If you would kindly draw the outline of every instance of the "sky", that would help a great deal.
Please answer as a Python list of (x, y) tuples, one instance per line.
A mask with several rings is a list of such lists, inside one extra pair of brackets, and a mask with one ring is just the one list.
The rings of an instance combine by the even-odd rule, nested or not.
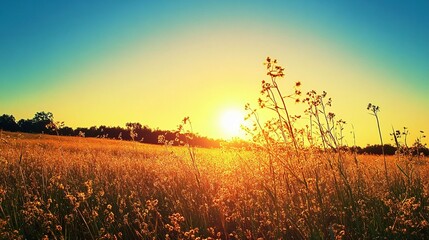
[[(420, 129), (429, 133), (429, 1), (187, 1), (42, 1), (1, 1), (0, 6), (0, 113), (12, 114), (17, 119), (32, 118), (37, 111), (51, 111), (56, 119), (71, 127), (110, 126), (124, 126), (128, 122), (139, 122), (152, 128), (174, 129), (186, 115), (191, 118), (194, 131), (202, 135), (217, 138), (227, 137), (219, 125), (225, 112), (244, 111), (244, 105), (248, 102), (256, 106), (260, 90), (260, 82), (267, 78), (263, 62), (267, 56), (277, 59), (286, 69), (286, 76), (278, 82), (284, 92), (289, 92), (296, 81), (301, 81), (303, 92), (311, 90), (326, 91), (333, 100), (332, 112), (346, 121), (346, 142), (353, 145), (351, 130), (355, 133), (357, 145), (362, 145), (379, 143), (376, 121), (365, 108), (370, 102), (380, 106), (380, 119), (385, 142), (392, 143), (389, 134), (393, 128), (409, 127), (412, 139), (418, 138)], [(291, 111), (299, 114), (299, 108), (291, 103)]]

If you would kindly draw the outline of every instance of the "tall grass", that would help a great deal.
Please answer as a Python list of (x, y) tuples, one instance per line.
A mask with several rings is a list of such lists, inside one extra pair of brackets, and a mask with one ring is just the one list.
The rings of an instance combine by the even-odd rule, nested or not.
[[(255, 123), (255, 129), (250, 129), (254, 141), (250, 150), (229, 148), (211, 149), (197, 149), (187, 143), (185, 147), (174, 147), (162, 136), (158, 139), (166, 145), (159, 146), (113, 140), (9, 133), (0, 132), (0, 239), (428, 239), (429, 233), (429, 167), (427, 158), (369, 156), (347, 152), (342, 147), (342, 131), (346, 123), (328, 110), (333, 101), (323, 92), (311, 91), (302, 97), (297, 82), (291, 94), (284, 96), (280, 90), (279, 82), (283, 68), (277, 68), (276, 61), (269, 59), (268, 75), (273, 78), (269, 84), (263, 81), (263, 93), (267, 98), (260, 98), (258, 110), (247, 105), (249, 116)], [(290, 111), (290, 102), (302, 102), (308, 106), (303, 118)], [(265, 123), (259, 116), (260, 110), (274, 111), (276, 117)], [(310, 121), (306, 129), (298, 129), (296, 122), (305, 118)], [(179, 128), (183, 133), (190, 122), (186, 117)]]
[(294, 156), (294, 150), (277, 152), (275, 159), (264, 153), (233, 149), (198, 149), (198, 169), (200, 173), (199, 184), (195, 177), (195, 169), (185, 147), (174, 147), (148, 146), (139, 143), (80, 138), (25, 135), (15, 139), (4, 133), (0, 148), (1, 173), (0, 194), (0, 238), (5, 239), (150, 239), (195, 239), (199, 238), (212, 239), (309, 239), (330, 239), (334, 238), (357, 239), (384, 238), (411, 239), (426, 238), (428, 233), (428, 166), (426, 160), (416, 163), (389, 156), (387, 160), (391, 182), (387, 185), (383, 172), (383, 160), (377, 156), (359, 156), (358, 165), (351, 154), (344, 154), (342, 162), (325, 161), (334, 157), (331, 153), (310, 152), (305, 163), (285, 165), (282, 160)]

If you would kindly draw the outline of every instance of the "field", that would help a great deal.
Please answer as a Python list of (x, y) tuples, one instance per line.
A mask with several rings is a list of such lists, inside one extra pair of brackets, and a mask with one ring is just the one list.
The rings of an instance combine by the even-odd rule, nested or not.
[(429, 176), (428, 158), (419, 157), (392, 156), (387, 158), (388, 177), (386, 178), (382, 156), (356, 155), (349, 153), (322, 152), (314, 149), (303, 150), (298, 156), (286, 149), (265, 151), (223, 148), (219, 149), (210, 149), (149, 145), (139, 143), (103, 139), (10, 133), (3, 132), (0, 141), (0, 239), (278, 239), (429, 239)]

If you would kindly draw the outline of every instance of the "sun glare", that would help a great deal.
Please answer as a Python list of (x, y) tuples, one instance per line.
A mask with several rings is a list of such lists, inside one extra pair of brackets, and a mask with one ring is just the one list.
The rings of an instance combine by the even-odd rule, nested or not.
[(243, 135), (243, 131), (240, 126), (244, 123), (244, 115), (239, 110), (231, 109), (229, 110), (224, 111), (220, 117), (220, 127), (226, 139), (230, 139), (234, 137), (239, 137)]

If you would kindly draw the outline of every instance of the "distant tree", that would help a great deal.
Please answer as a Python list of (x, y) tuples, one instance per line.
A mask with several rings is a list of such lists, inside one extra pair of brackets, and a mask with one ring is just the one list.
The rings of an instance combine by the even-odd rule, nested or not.
[(138, 123), (134, 123), (128, 122), (130, 123), (126, 123), (126, 127), (129, 128), (133, 128), (135, 130), (142, 129), (142, 124)]
[(397, 148), (389, 144), (385, 144), (384, 146), (378, 144), (374, 145), (369, 145), (357, 152), (359, 153), (363, 153), (380, 155), (384, 154), (389, 155), (394, 155), (396, 152)]
[[(130, 122), (126, 123), (126, 128), (120, 127), (108, 127), (104, 125), (98, 126), (93, 126), (89, 128), (78, 128), (74, 129), (65, 125), (64, 122), (55, 122), (53, 114), (50, 112), (41, 112), (37, 112), (32, 119), (21, 119), (17, 123), (12, 115), (3, 114), (0, 118), (0, 129), (11, 131), (19, 131), (31, 133), (43, 133), (67, 136), (98, 137), (114, 139), (139, 141), (143, 143), (160, 144), (157, 138), (161, 135), (174, 145), (183, 145), (186, 139), (185, 135), (176, 131), (169, 131), (157, 129), (153, 130), (149, 127), (138, 122), (134, 123)], [(219, 141), (200, 136), (198, 134), (188, 133), (189, 138), (188, 141), (192, 146), (207, 147), (220, 147), (220, 142)]]
[(77, 136), (85, 136), (86, 138), (86, 133), (88, 132), (88, 128), (85, 128), (79, 127), (74, 130), (74, 135)]
[(43, 122), (41, 121), (49, 122), (53, 121), (54, 117), (52, 113), (51, 112), (47, 112), (41, 111), (43, 112), (38, 112), (34, 115), (33, 120), (35, 122)]
[(71, 128), (66, 126), (61, 128), (58, 131), (59, 135), (66, 136), (73, 136), (74, 134), (74, 130)]
[(86, 129), (85, 136), (88, 137), (98, 137), (100, 135), (100, 131), (99, 128), (98, 128), (95, 126), (91, 126), (87, 131)]
[(33, 131), (33, 121), (30, 119), (22, 119), (18, 121), (18, 126), (19, 124), (20, 131), (30, 133), (34, 132)]
[(37, 112), (34, 116), (32, 120), (33, 125), (32, 126), (32, 131), (30, 132), (41, 133), (53, 133), (54, 131), (46, 126), (52, 123), (54, 118), (52, 113), (50, 112), (45, 112), (41, 111), (43, 112)]
[(127, 130), (129, 131), (129, 136), (133, 142), (139, 135), (138, 132), (142, 129), (142, 125), (139, 123), (132, 123), (128, 122), (130, 123), (126, 123)]
[(0, 116), (0, 129), (7, 131), (13, 131), (11, 132), (19, 131), (19, 126), (16, 122), (14, 116), (12, 115), (2, 114), (4, 115)]
[(149, 143), (150, 140), (151, 142), (152, 143), (158, 143), (158, 135), (156, 135), (156, 140), (154, 137), (155, 133), (153, 132), (151, 128), (145, 125), (143, 128), (137, 131), (138, 135), (138, 139), (139, 138), (141, 142), (145, 142)]

